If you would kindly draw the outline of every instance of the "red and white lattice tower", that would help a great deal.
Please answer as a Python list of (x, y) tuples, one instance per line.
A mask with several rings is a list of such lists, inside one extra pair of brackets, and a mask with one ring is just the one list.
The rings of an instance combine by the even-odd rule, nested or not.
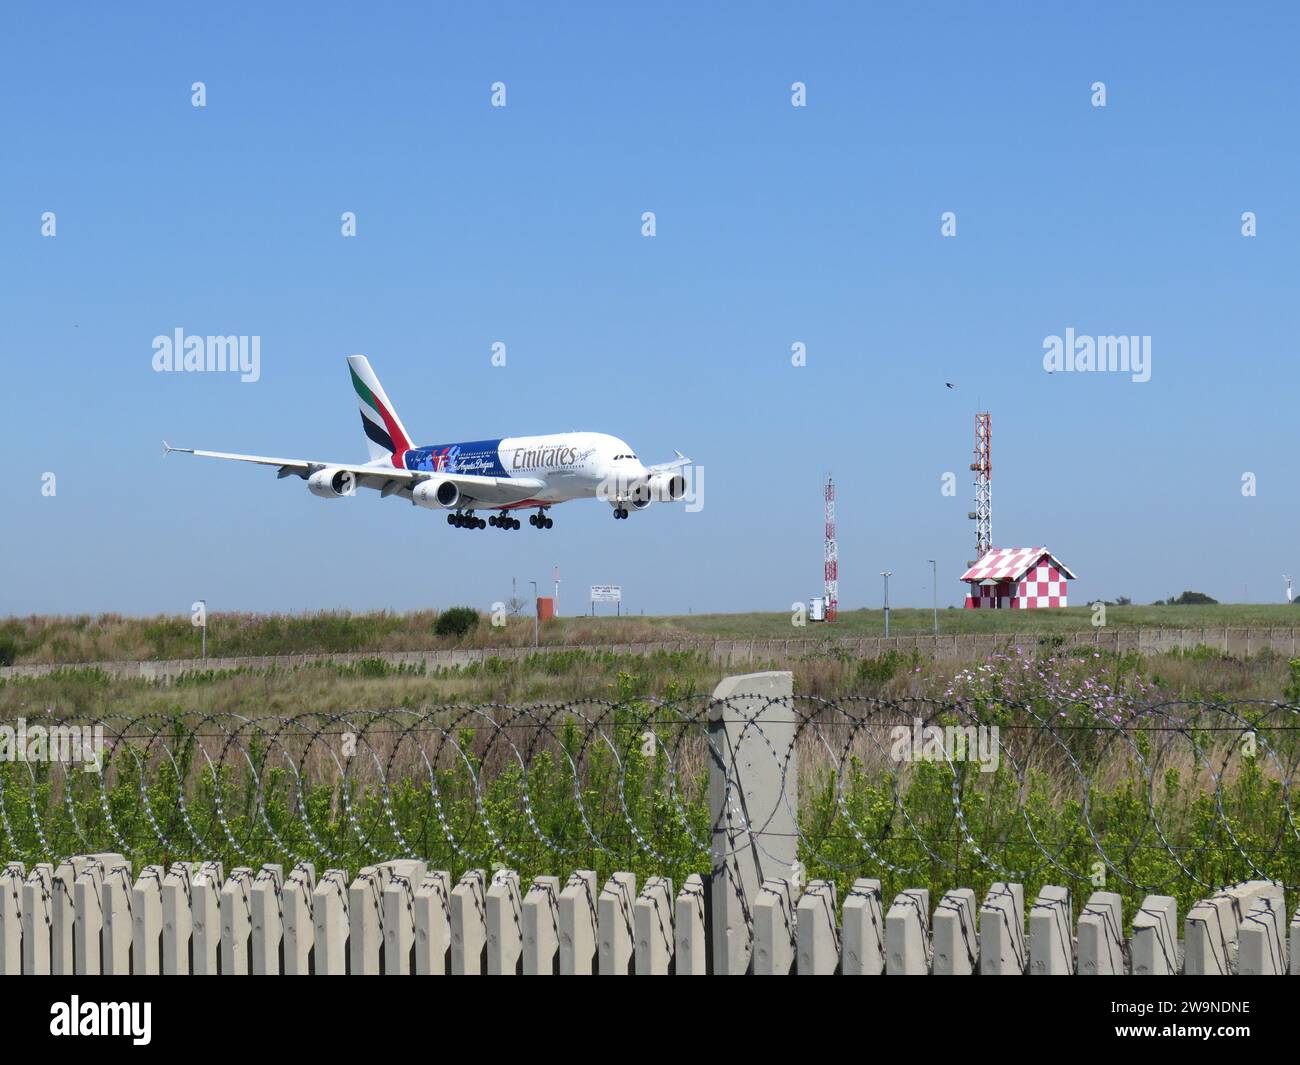
[(825, 532), (824, 567), (825, 617), (828, 622), (836, 620), (838, 603), (838, 559), (835, 520), (835, 491), (832, 478), (828, 473), (824, 491), (824, 510)]
[(976, 414), (974, 461), (969, 468), (975, 472), (975, 508), (968, 517), (976, 522), (976, 560), (982, 558), (990, 549), (992, 544), (991, 531), (991, 417), (988, 411)]

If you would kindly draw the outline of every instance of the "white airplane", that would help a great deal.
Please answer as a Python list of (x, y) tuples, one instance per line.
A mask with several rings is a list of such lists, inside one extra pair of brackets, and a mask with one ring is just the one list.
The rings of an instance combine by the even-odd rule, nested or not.
[[(536, 528), (552, 528), (554, 521), (546, 512), (553, 505), (575, 499), (600, 498), (612, 504), (614, 517), (625, 520), (632, 510), (644, 510), (653, 501), (675, 502), (683, 499), (688, 485), (680, 470), (691, 462), (678, 451), (674, 461), (644, 467), (630, 446), (614, 436), (585, 432), (495, 439), (416, 447), (410, 438), (365, 356), (347, 357), (371, 458), (364, 464), (333, 463), (170, 447), (164, 440), (164, 454), (176, 452), (278, 467), (278, 477), (299, 476), (314, 496), (330, 499), (354, 495), (357, 487), (379, 490), (381, 497), (397, 495), (421, 507), (448, 511), (447, 522), (456, 527), (518, 529), (522, 526), (510, 511), (536, 508), (528, 522)], [(474, 513), (479, 510), (495, 511), (485, 520)]]

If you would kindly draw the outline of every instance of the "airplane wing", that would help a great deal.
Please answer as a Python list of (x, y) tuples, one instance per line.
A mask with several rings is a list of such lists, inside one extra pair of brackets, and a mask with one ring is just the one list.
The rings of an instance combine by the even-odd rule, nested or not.
[(537, 478), (503, 478), (445, 472), (415, 471), (374, 464), (337, 463), (221, 452), (173, 447), (164, 441), (164, 455), (174, 452), (219, 459), (246, 462), (278, 468), (278, 477), (297, 476), (304, 479), (322, 469), (346, 471), (355, 477), (355, 486), (379, 490), (383, 496), (399, 494), (409, 498), (411, 487), (423, 480), (432, 479), (451, 481), (460, 488), (463, 506), (475, 505), (498, 506), (521, 502), (547, 486)]
[(675, 449), (674, 449), (677, 459), (668, 462), (652, 465), (646, 468), (651, 473), (664, 472), (684, 467), (690, 465), (691, 460)]

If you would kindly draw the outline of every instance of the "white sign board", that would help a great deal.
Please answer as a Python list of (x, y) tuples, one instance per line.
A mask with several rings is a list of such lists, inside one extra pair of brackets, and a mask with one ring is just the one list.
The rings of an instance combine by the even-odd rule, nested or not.
[(591, 588), (591, 602), (621, 602), (621, 586), (605, 585), (593, 585)]

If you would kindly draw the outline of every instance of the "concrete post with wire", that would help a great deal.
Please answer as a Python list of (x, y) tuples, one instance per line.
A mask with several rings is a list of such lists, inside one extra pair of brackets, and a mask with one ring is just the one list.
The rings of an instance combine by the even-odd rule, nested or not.
[(283, 943), (283, 920), (281, 898), (284, 880), (283, 865), (266, 862), (257, 872), (251, 890), (251, 923), (250, 932), (251, 970), (253, 975), (278, 975), (280, 970), (280, 960)]
[(190, 886), (192, 959), (191, 968), (194, 975), (217, 975), (220, 971), (220, 903), (224, 880), (222, 862), (208, 861), (200, 864)]
[(26, 867), (20, 862), (8, 862), (0, 873), (0, 975), (19, 975), (23, 972), (22, 957), (22, 916), (21, 901)]
[(312, 862), (298, 862), (286, 879), (281, 897), (284, 955), (284, 971), (286, 975), (307, 975), (311, 973), (314, 939), (312, 898), (315, 887), (315, 868)]
[(543, 875), (535, 878), (521, 904), (523, 928), (523, 975), (558, 975), (559, 939), (559, 906), (560, 880), (557, 876)]
[(635, 944), (634, 949), (636, 975), (668, 975), (673, 969), (675, 946), (673, 885), (671, 879), (660, 876), (651, 876), (647, 880), (634, 905)]
[(1177, 900), (1171, 896), (1147, 895), (1133, 921), (1131, 943), (1132, 971), (1134, 975), (1176, 975), (1179, 969)]
[(675, 972), (679, 975), (707, 975), (709, 971), (709, 961), (706, 916), (708, 909), (708, 886), (699, 874), (690, 874), (686, 879), (675, 901), (674, 926), (674, 938)]
[(597, 899), (598, 927), (598, 943), (597, 947), (598, 971), (600, 975), (633, 975), (635, 926), (634, 921), (634, 907), (637, 890), (635, 874), (627, 872), (613, 872)]
[(465, 872), (452, 891), (450, 897), (451, 937), (451, 971), (453, 975), (484, 975), (485, 961), (487, 934), (485, 902), (486, 882), (486, 870), (472, 869)]
[(792, 672), (769, 671), (724, 678), (714, 691), (709, 713), (711, 849), (711, 911), (714, 973), (737, 976), (750, 970), (753, 950), (753, 907), (764, 881), (795, 879), (798, 833), (796, 814), (798, 806), (797, 761), (793, 755), (797, 716), (793, 702)]
[(149, 865), (143, 869), (133, 888), (131, 904), (132, 926), (132, 966), (134, 975), (162, 975), (162, 883), (166, 869), (161, 865)]
[(445, 870), (435, 870), (426, 873), (416, 891), (414, 899), (415, 927), (415, 975), (446, 975), (450, 970), (451, 924), (450, 908), (451, 874)]
[(226, 975), (250, 975), (250, 946), (252, 919), (252, 888), (254, 880), (254, 871), (249, 867), (235, 867), (220, 892), (220, 944), (221, 974)]
[(524, 932), (519, 873), (511, 870), (498, 870), (493, 876), (485, 897), (485, 910), (487, 933), (487, 975), (522, 975), (523, 936)]

